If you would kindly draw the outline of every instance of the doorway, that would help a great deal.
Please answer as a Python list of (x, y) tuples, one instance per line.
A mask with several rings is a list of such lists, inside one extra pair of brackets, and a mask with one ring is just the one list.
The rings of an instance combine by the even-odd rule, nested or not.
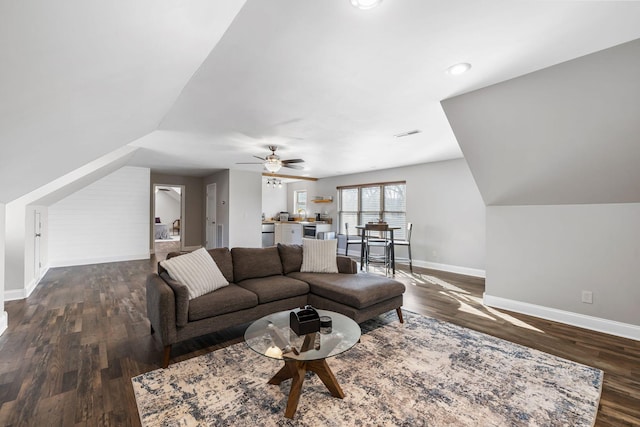
[(185, 230), (184, 213), (184, 185), (162, 184), (154, 184), (153, 225), (154, 253), (157, 255), (182, 250), (184, 246), (184, 234)]
[(216, 209), (217, 203), (216, 199), (217, 195), (216, 190), (218, 186), (214, 183), (207, 185), (206, 192), (206, 243), (205, 245), (206, 249), (211, 249), (223, 246), (222, 241), (222, 231), (218, 231), (218, 227), (216, 223), (217, 215), (217, 211)]
[(42, 230), (41, 211), (34, 211), (34, 252), (33, 277), (37, 283), (40, 278), (41, 270), (42, 266), (41, 257), (41, 242)]

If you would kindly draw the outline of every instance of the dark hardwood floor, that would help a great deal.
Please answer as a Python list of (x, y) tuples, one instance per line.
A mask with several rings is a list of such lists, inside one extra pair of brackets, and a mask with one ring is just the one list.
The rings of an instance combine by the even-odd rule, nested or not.
[[(156, 260), (148, 260), (51, 269), (28, 299), (4, 304), (9, 317), (9, 328), (0, 338), (0, 426), (67, 426), (140, 425), (130, 378), (160, 367), (160, 347), (150, 335), (146, 312), (144, 283), (147, 274), (155, 269)], [(416, 268), (413, 275), (401, 270), (395, 276), (407, 285), (404, 308), (458, 324), (604, 370), (604, 385), (596, 426), (623, 426), (640, 425), (640, 342), (619, 338), (517, 314), (492, 309), (482, 305), (483, 279)], [(240, 326), (219, 334), (214, 334), (174, 346), (172, 362), (183, 360), (241, 341), (244, 328)]]

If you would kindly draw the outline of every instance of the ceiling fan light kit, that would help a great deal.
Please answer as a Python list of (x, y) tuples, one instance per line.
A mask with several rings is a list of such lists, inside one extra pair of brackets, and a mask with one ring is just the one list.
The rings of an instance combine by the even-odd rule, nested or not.
[(280, 170), (282, 166), (279, 160), (277, 159), (267, 159), (267, 160), (264, 164), (265, 169), (266, 169), (270, 172), (274, 173), (279, 171)]
[(275, 154), (277, 146), (268, 146), (268, 148), (272, 153), (264, 158), (258, 156), (254, 156), (254, 157), (263, 161), (260, 163), (254, 162), (250, 163), (242, 162), (235, 164), (262, 164), (266, 170), (272, 173), (276, 173), (283, 167), (294, 169), (305, 169), (300, 165), (295, 164), (298, 163), (304, 163), (304, 159), (297, 159), (281, 160), (279, 156)]
[(269, 177), (266, 182), (267, 187), (271, 186), (273, 188), (277, 188), (275, 187), (282, 188), (282, 182), (280, 179), (270, 178)]

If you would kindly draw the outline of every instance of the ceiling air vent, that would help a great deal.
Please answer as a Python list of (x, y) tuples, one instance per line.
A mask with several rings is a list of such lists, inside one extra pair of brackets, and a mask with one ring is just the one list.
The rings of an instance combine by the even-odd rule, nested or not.
[(413, 130), (398, 134), (394, 135), (395, 137), (399, 138), (408, 136), (416, 134), (421, 133), (421, 130), (416, 129), (414, 130)]

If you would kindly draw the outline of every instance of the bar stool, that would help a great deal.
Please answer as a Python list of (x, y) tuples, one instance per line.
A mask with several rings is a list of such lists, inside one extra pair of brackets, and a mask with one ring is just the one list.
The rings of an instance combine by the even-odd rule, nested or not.
[[(385, 274), (388, 275), (391, 265), (391, 241), (389, 238), (389, 231), (388, 224), (372, 224), (366, 224), (364, 229), (365, 237), (365, 256), (364, 261), (367, 272), (370, 263), (379, 263), (383, 265), (385, 269)], [(382, 248), (382, 254), (375, 254), (370, 250), (376, 248)]]
[(410, 268), (410, 272), (412, 273), (412, 264), (411, 245), (410, 241), (411, 241), (412, 226), (411, 222), (407, 223), (406, 235), (406, 239), (398, 240), (394, 239), (394, 246), (402, 246), (407, 247), (408, 257), (395, 257), (395, 262), (398, 263), (398, 262), (403, 263), (408, 263)]
[(360, 236), (359, 235), (355, 236), (350, 236), (349, 233), (349, 224), (345, 222), (345, 230), (346, 236), (345, 234), (346, 239), (345, 248), (345, 256), (348, 256), (348, 248), (350, 244), (352, 245), (356, 245), (360, 246), (362, 244), (362, 240)]

